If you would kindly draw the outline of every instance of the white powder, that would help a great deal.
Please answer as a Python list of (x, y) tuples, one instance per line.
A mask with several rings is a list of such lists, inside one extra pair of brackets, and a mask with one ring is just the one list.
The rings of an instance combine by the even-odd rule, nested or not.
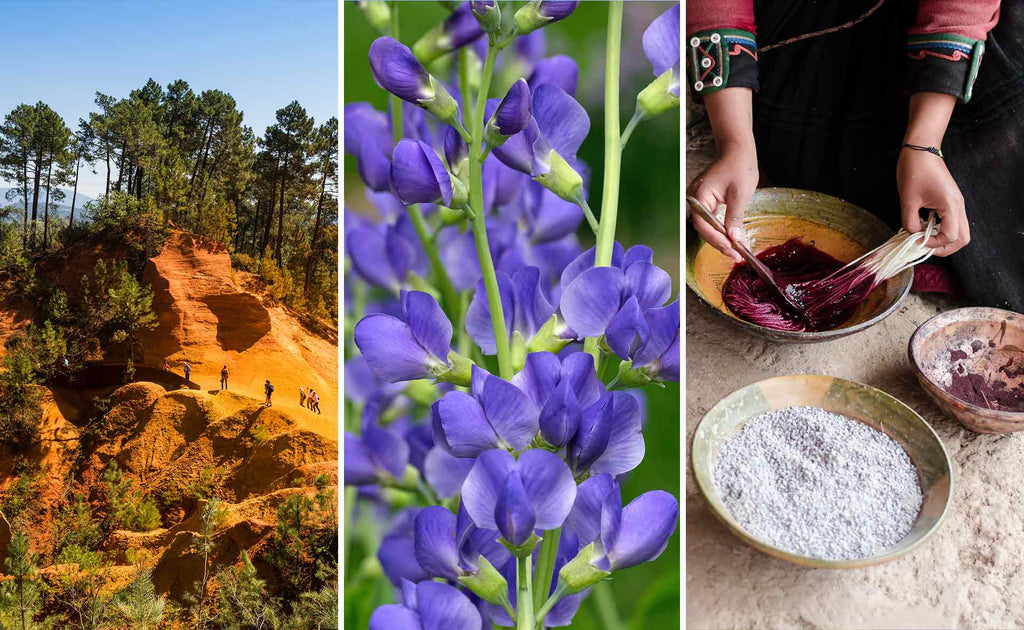
[(803, 556), (834, 560), (862, 558), (875, 555), (897, 544), (908, 534), (919, 513), (923, 500), (917, 470), (902, 447), (888, 436), (860, 422), (813, 407), (791, 407), (760, 415), (748, 422), (737, 435), (724, 444), (714, 474), (716, 488), (732, 516), (753, 536), (780, 549)]

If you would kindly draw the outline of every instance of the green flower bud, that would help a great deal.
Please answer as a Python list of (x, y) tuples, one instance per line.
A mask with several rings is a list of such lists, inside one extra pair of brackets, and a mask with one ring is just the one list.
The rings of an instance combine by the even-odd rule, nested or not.
[(388, 4), (385, 0), (362, 0), (356, 3), (364, 14), (370, 25), (381, 34), (388, 34), (390, 29), (391, 10)]
[(537, 182), (563, 199), (578, 204), (583, 200), (583, 180), (580, 174), (556, 151), (552, 149), (548, 155), (549, 171), (533, 178)]
[(452, 349), (447, 358), (450, 365), (448, 369), (435, 374), (435, 378), (439, 381), (446, 382), (462, 386), (469, 386), (471, 382), (471, 378), (473, 362), (469, 359), (462, 356)]
[(482, 554), (478, 559), (479, 568), (476, 574), (463, 575), (458, 578), (459, 583), (487, 602), (493, 604), (511, 608), (508, 596), (508, 583), (504, 577)]
[(527, 354), (527, 345), (525, 339), (519, 331), (514, 331), (511, 337), (510, 349), (511, 351), (511, 359), (513, 364), (513, 368), (517, 371), (523, 370)]
[(492, 2), (470, 2), (470, 6), (475, 18), (484, 32), (490, 34), (495, 34), (500, 31), (501, 21), (501, 10), (496, 0)]
[(565, 337), (563, 333), (568, 332), (568, 326), (559, 319), (558, 315), (552, 315), (549, 319), (532, 338), (527, 347), (528, 353), (547, 351), (547, 352), (558, 353), (571, 342), (570, 338)]
[(680, 103), (680, 97), (669, 90), (674, 86), (678, 93), (679, 77), (674, 75), (673, 69), (669, 69), (664, 72), (640, 92), (637, 98), (637, 110), (642, 113), (643, 118), (651, 118), (671, 109), (679, 107)]
[(592, 542), (584, 548), (570, 561), (563, 566), (559, 572), (559, 586), (565, 588), (565, 594), (570, 595), (579, 593), (595, 585), (610, 575), (610, 572), (603, 571), (594, 566), (591, 561), (597, 554), (595, 548), (596, 543)]
[(451, 208), (460, 210), (469, 206), (469, 191), (467, 186), (461, 179), (456, 176), (452, 175), (451, 180), (453, 191)]

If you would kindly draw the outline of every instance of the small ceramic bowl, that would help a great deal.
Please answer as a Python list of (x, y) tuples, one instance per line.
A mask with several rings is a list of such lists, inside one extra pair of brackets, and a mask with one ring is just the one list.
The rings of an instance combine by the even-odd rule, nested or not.
[[(797, 237), (841, 261), (851, 261), (883, 243), (893, 235), (893, 231), (879, 219), (865, 210), (829, 195), (796, 189), (764, 188), (756, 191), (746, 209), (744, 226), (755, 235), (754, 254)], [(888, 280), (872, 292), (845, 324), (832, 330), (813, 332), (781, 331), (763, 327), (737, 318), (723, 303), (722, 288), (733, 267), (734, 262), (704, 242), (690, 226), (687, 233), (686, 284), (701, 300), (718, 314), (751, 333), (780, 342), (809, 343), (828, 341), (849, 335), (873, 326), (895, 311), (909, 292), (913, 277), (913, 269), (909, 269)]]
[(978, 342), (980, 350), (973, 371), (988, 379), (999, 378), (1012, 387), (1024, 384), (1024, 373), (1010, 378), (998, 369), (1012, 359), (1024, 365), (1024, 315), (1005, 310), (988, 307), (972, 307), (952, 310), (938, 314), (920, 325), (910, 339), (908, 353), (913, 370), (920, 384), (942, 409), (953, 416), (968, 429), (981, 433), (1006, 433), (1024, 430), (1024, 412), (994, 409), (976, 405), (961, 399), (947, 391), (939, 382), (943, 361), (948, 360), (949, 349)]
[[(949, 458), (940, 439), (926, 422), (908, 406), (886, 393), (867, 385), (823, 375), (790, 375), (765, 380), (737, 390), (716, 404), (702, 419), (694, 433), (690, 459), (695, 479), (712, 512), (735, 535), (749, 545), (772, 556), (809, 567), (842, 569), (863, 567), (882, 563), (898, 558), (919, 546), (940, 527), (952, 498), (953, 483)], [(730, 514), (714, 485), (714, 471), (723, 445), (740, 431), (747, 422), (764, 413), (792, 406), (814, 406), (861, 422), (888, 435), (903, 447), (918, 470), (920, 484), (924, 497), (922, 508), (910, 532), (895, 546), (871, 557), (843, 560), (828, 560), (802, 556), (777, 548), (747, 532)]]

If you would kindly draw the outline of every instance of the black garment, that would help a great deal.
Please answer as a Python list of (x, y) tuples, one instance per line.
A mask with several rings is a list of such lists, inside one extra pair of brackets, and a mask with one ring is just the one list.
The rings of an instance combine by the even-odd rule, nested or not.
[[(916, 12), (915, 3), (888, 0), (876, 13), (852, 28), (760, 53), (760, 89), (754, 100), (754, 128), (763, 183), (821, 191), (846, 199), (876, 214), (896, 229), (900, 223), (900, 209), (895, 177), (898, 154), (906, 124), (908, 101), (905, 42)], [(1004, 0), (998, 24), (989, 35), (971, 101), (957, 105), (942, 147), (949, 169), (964, 195), (972, 240), (968, 246), (946, 259), (970, 298), (977, 303), (1024, 312), (1024, 41), (1024, 0)], [(862, 15), (875, 1), (840, 2), (813, 0), (762, 0), (754, 3), (759, 45), (764, 46), (793, 36), (841, 24)]]

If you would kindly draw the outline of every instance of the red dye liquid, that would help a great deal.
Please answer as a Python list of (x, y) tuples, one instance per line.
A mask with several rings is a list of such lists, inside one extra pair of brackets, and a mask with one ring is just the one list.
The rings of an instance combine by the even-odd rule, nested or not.
[[(1024, 412), (1024, 384), (1010, 386), (1006, 381), (999, 378), (986, 379), (982, 374), (968, 372), (962, 364), (957, 364), (951, 371), (951, 384), (947, 391), (958, 398), (977, 406), (997, 410)], [(997, 371), (1011, 379), (1024, 374), (1024, 362), (1011, 359)], [(950, 351), (950, 361), (968, 359), (967, 353), (961, 350)]]
[(735, 265), (723, 287), (723, 301), (738, 318), (768, 328), (787, 331), (822, 331), (834, 329), (848, 320), (874, 287), (874, 275), (859, 266), (837, 273), (845, 264), (812, 246), (795, 238), (759, 253), (758, 257), (773, 273), (780, 285), (794, 301), (805, 309), (806, 318), (802, 317), (785, 304), (780, 304), (749, 265), (742, 263)]

